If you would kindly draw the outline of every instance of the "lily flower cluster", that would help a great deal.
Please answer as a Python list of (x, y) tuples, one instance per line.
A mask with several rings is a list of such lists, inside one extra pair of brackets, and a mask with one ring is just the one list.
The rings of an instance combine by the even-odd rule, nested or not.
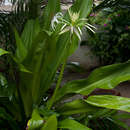
[(58, 24), (62, 24), (62, 26), (60, 30), (59, 35), (60, 35), (66, 32), (70, 31), (71, 36), (75, 33), (79, 40), (81, 40), (82, 31), (81, 28), (85, 27), (94, 33), (96, 32), (92, 29), (96, 29), (97, 28), (92, 25), (88, 23), (87, 24), (87, 19), (85, 18), (80, 18), (80, 12), (72, 12), (71, 9), (68, 9), (68, 12), (70, 20), (66, 20), (64, 17), (64, 15), (60, 12), (57, 13), (54, 17), (51, 22), (52, 29), (55, 30)]

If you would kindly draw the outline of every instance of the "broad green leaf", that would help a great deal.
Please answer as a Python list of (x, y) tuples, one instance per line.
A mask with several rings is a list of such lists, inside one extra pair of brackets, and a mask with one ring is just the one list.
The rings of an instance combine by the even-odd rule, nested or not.
[(82, 113), (86, 113), (95, 112), (99, 110), (101, 108), (95, 107), (94, 107), (91, 105), (90, 105), (84, 101), (82, 100), (74, 100), (74, 101), (67, 103), (66, 103), (62, 106), (58, 106), (57, 110), (59, 114), (60, 113), (62, 115), (70, 115)]
[(93, 3), (93, 0), (76, 0), (76, 1), (72, 7), (72, 11), (73, 10), (77, 12), (80, 12), (80, 17), (83, 18), (88, 16), (91, 11)]
[(41, 118), (41, 116), (39, 114), (37, 109), (34, 109), (32, 114), (32, 118), (28, 121), (27, 125), (27, 129), (30, 130), (38, 129), (38, 128), (42, 127), (44, 122), (43, 118)]
[[(69, 42), (68, 36), (69, 38), (69, 33), (66, 33), (63, 37), (63, 34), (60, 38), (59, 36), (59, 39), (54, 38), (54, 36), (51, 38), (49, 44), (51, 45), (50, 48), (49, 52), (46, 59), (46, 62), (43, 68), (42, 77), (45, 77), (43, 78), (42, 79), (42, 84), (40, 84), (44, 86), (43, 88), (43, 92), (45, 92), (50, 86), (50, 85), (53, 81), (53, 79), (57, 69), (62, 62), (64, 58), (65, 54), (68, 50), (67, 51), (66, 46), (68, 46)], [(53, 43), (53, 46), (50, 44)], [(43, 75), (46, 74), (46, 76)]]
[(10, 52), (3, 50), (1, 47), (0, 50), (0, 56), (4, 55), (9, 53)]
[[(56, 72), (56, 70), (59, 66), (65, 55), (67, 52), (67, 54), (71, 52), (71, 53), (75, 50), (78, 44), (76, 46), (75, 48), (75, 45), (73, 45), (71, 47), (73, 46), (73, 48), (74, 49), (70, 50), (68, 48), (70, 41), (70, 34), (68, 33), (66, 34), (64, 34), (60, 36), (56, 44), (56, 48), (57, 47), (54, 54), (47, 57), (49, 58), (46, 58), (51, 60), (47, 63), (46, 69), (45, 67), (44, 72), (42, 77), (44, 76), (41, 86), (41, 87), (44, 86), (43, 89), (44, 89), (43, 92), (41, 91), (42, 93), (46, 91), (50, 85), (53, 80), (54, 76)], [(83, 6), (84, 4), (85, 6), (87, 2), (85, 1), (87, 0), (77, 0), (80, 1), (80, 5), (79, 2), (76, 1), (77, 4), (76, 4), (75, 3), (73, 7), (72, 7), (74, 11), (77, 11), (73, 8), (77, 8), (77, 5), (78, 5), (79, 8), (77, 9), (81, 12), (84, 11), (82, 12), (86, 12), (86, 13), (83, 13), (82, 16), (82, 17), (86, 17), (87, 15), (87, 11), (89, 12), (88, 9), (89, 11), (91, 7), (87, 7), (87, 5), (84, 9)], [(54, 41), (56, 41), (52, 39), (52, 44), (53, 42)], [(77, 38), (76, 41), (74, 38), (73, 40), (77, 42)], [(53, 70), (50, 69), (53, 68)], [(46, 74), (46, 76), (43, 75)], [(53, 1), (48, 1), (51, 2)], [(72, 43), (74, 43), (73, 41)]]
[(23, 72), (32, 74), (31, 73), (33, 72), (31, 72), (26, 68), (25, 67), (23, 64), (19, 63), (19, 60), (15, 57), (12, 56), (12, 59), (16, 62), (18, 66), (20, 71)]
[(27, 69), (21, 64), (19, 64), (19, 68), (21, 72), (30, 73), (31, 74), (33, 72), (31, 72)]
[(29, 50), (31, 47), (33, 41), (40, 31), (40, 27), (38, 19), (34, 20), (29, 20), (26, 24), (22, 33), (21, 38), (22, 41), (26, 49)]
[(25, 58), (27, 54), (27, 50), (24, 45), (17, 31), (15, 30), (14, 29), (16, 42), (17, 47), (16, 52), (16, 56), (17, 60), (21, 63)]
[(71, 119), (66, 119), (64, 120), (59, 122), (58, 128), (59, 127), (60, 128), (72, 130), (91, 130), (91, 129), (87, 127), (84, 125), (83, 125), (76, 121)]
[[(22, 78), (21, 76), (20, 88), (21, 96), (24, 104), (25, 112), (27, 116), (30, 116), (32, 108), (32, 105), (34, 102), (33, 98), (34, 99), (38, 98), (36, 97), (41, 97), (39, 93), (39, 91), (42, 91), (39, 88), (40, 82), (43, 81), (39, 79), (41, 79), (41, 74), (44, 60), (42, 60), (42, 55), (44, 58), (45, 51), (46, 53), (45, 47), (46, 49), (46, 42), (43, 41), (48, 38), (46, 34), (47, 33), (42, 32), (38, 32), (40, 33), (34, 39), (28, 54), (24, 61), (22, 68), (20, 66), (19, 64), (20, 69), (22, 69), (22, 72), (24, 71), (28, 72), (27, 73), (23, 73), (21, 74)], [(37, 100), (38, 102), (40, 101), (38, 100)], [(28, 73), (30, 72), (31, 72), (32, 73)], [(24, 65), (24, 69), (23, 67)], [(23, 86), (25, 87), (22, 87)]]
[(130, 61), (123, 63), (110, 65), (99, 68), (93, 71), (87, 79), (77, 80), (76, 80), (69, 82), (62, 87), (59, 91), (57, 95), (57, 100), (64, 96), (65, 95), (71, 93), (78, 93), (84, 95), (88, 95), (94, 90), (97, 88), (110, 89), (114, 88), (115, 87), (120, 83), (124, 81), (130, 80)]
[(102, 95), (100, 96), (91, 96), (87, 98), (89, 99), (85, 100), (85, 101), (90, 104), (95, 106), (108, 108), (111, 109), (120, 110), (128, 112), (130, 112), (130, 98), (128, 98), (117, 96), (106, 95)]
[(49, 117), (47, 121), (46, 121), (44, 125), (41, 129), (42, 130), (57, 130), (57, 120), (56, 115), (53, 115)]
[(43, 19), (45, 19), (44, 24), (45, 29), (49, 29), (51, 24), (51, 21), (54, 15), (58, 12), (60, 12), (60, 0), (55, 0), (51, 1), (53, 0), (48, 0), (48, 4), (44, 11), (43, 12)]

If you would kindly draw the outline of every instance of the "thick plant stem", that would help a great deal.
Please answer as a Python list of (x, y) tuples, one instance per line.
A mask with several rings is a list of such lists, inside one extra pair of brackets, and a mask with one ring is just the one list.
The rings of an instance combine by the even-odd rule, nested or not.
[(52, 97), (51, 98), (48, 104), (48, 109), (50, 110), (52, 106), (55, 101), (55, 98), (58, 90), (60, 86), (63, 75), (66, 63), (66, 57), (65, 60), (62, 66), (60, 74), (58, 78), (58, 79), (55, 90)]

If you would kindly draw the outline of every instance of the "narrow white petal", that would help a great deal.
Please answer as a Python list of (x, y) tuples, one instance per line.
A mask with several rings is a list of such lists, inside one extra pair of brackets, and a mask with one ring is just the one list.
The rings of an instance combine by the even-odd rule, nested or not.
[(68, 25), (64, 24), (61, 29), (61, 31)]
[(60, 32), (59, 35), (60, 35), (70, 30), (70, 28), (66, 28)]
[(74, 31), (77, 36), (81, 42), (81, 37), (77, 29), (75, 28), (74, 27)]
[(51, 25), (52, 29), (55, 30), (55, 25), (53, 21), (52, 20)]
[(98, 29), (96, 27), (88, 23), (87, 24), (87, 25), (95, 29)]
[(90, 28), (92, 27), (90, 27), (86, 25), (84, 26), (87, 28), (94, 33), (96, 32)]
[(58, 12), (55, 16), (59, 18), (64, 16), (63, 15), (61, 12), (60, 12)]
[(79, 26), (78, 28), (79, 33), (80, 31), (80, 35), (82, 35), (82, 32)]
[(82, 18), (78, 20), (82, 21), (87, 21), (89, 19), (84, 18)]
[(71, 28), (71, 34), (73, 34), (74, 28), (73, 26), (69, 27)]
[(70, 24), (67, 20), (63, 19), (62, 18), (62, 22), (65, 22), (66, 24)]

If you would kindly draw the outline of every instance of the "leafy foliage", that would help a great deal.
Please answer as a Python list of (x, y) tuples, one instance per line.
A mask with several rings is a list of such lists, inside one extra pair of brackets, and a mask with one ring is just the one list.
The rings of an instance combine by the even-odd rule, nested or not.
[[(1, 106), (0, 108), (0, 125), (2, 129), (7, 129), (11, 128), (13, 130), (15, 129), (19, 130), (19, 128), (16, 121), (14, 120), (12, 116), (5, 111)], [(8, 124), (8, 125), (7, 126), (7, 124)]]
[(130, 31), (129, 27), (130, 25), (129, 21), (130, 17), (129, 18), (130, 8), (130, 2), (126, 0), (126, 1), (119, 2), (116, 6), (103, 9), (95, 14), (95, 16), (92, 16), (91, 21), (92, 19), (92, 22), (96, 23), (99, 28), (99, 29), (96, 34), (89, 38), (87, 42), (87, 43), (92, 49), (95, 55), (99, 57), (102, 63), (109, 64), (127, 61), (130, 57), (129, 56), (130, 47), (129, 42), (130, 39), (129, 38)]
[[(65, 95), (67, 94), (74, 93), (85, 95), (89, 95), (91, 92), (97, 88), (110, 89), (114, 88), (115, 87), (120, 83), (122, 82), (130, 79), (129, 68), (130, 70), (130, 61), (128, 62), (119, 64), (115, 64), (107, 66), (102, 67), (97, 69), (93, 71), (87, 79), (84, 79), (71, 81), (67, 83), (61, 88), (57, 94), (57, 100), (61, 98)], [(116, 80), (115, 78), (116, 76)]]
[(87, 126), (82, 125), (79, 123), (71, 119), (66, 119), (64, 120), (59, 123), (59, 127), (62, 128), (68, 128), (72, 130), (80, 130), (78, 129), (83, 130), (92, 130), (86, 127)]
[[(23, 31), (20, 33), (14, 28), (16, 48), (15, 52), (0, 50), (1, 55), (8, 57), (15, 66), (15, 67), (11, 69), (12, 74), (11, 78), (6, 78), (1, 74), (0, 76), (2, 89), (6, 90), (5, 84), (9, 85), (8, 86), (8, 91), (12, 93), (12, 98), (8, 95), (6, 95), (6, 101), (3, 100), (4, 96), (0, 93), (0, 104), (2, 104), (2, 114), (7, 115), (6, 114), (6, 110), (11, 116), (9, 116), (12, 122), (12, 117), (14, 118), (14, 126), (16, 121), (19, 125), (19, 129), (23, 129), (32, 130), (36, 129), (43, 130), (71, 129), (74, 130), (79, 129), (84, 130), (89, 129), (87, 119), (91, 113), (99, 112), (101, 115), (101, 111), (104, 108), (117, 109), (117, 103), (120, 104), (120, 101), (116, 99), (116, 105), (109, 107), (111, 102), (105, 100), (106, 96), (102, 96), (107, 104), (100, 103), (101, 101), (99, 100), (98, 106), (95, 106), (93, 98), (91, 95), (88, 99), (70, 100), (70, 102), (65, 103), (65, 96), (71, 99), (71, 96), (75, 94), (81, 94), (81, 98), (82, 97), (91, 93), (94, 89), (99, 88), (110, 89), (115, 87), (119, 83), (130, 79), (130, 66), (129, 68), (130, 61), (123, 64), (117, 64), (100, 68), (96, 70), (86, 79), (82, 80), (74, 81), (67, 83), (62, 87), (60, 87), (67, 58), (71, 54), (72, 54), (77, 47), (78, 43), (78, 39), (74, 32), (70, 37), (71, 30), (60, 35), (62, 24), (58, 24), (56, 29), (54, 31), (50, 25), (53, 18), (57, 12), (60, 12), (60, 1), (58, 0), (53, 1), (49, 0), (47, 5), (43, 12), (42, 18), (45, 20), (41, 21), (43, 20), (38, 17), (33, 19), (28, 20), (24, 27)], [(92, 6), (92, 0), (77, 0), (71, 8), (72, 11), (77, 13), (78, 9), (80, 12), (80, 18), (86, 18), (89, 14), (91, 10)], [(61, 65), (61, 70), (57, 82), (56, 86), (52, 94), (48, 93), (49, 89), (50, 89), (55, 77), (55, 75), (60, 65)], [(129, 107), (129, 99), (125, 98), (118, 97), (125, 101), (128, 100), (124, 105)], [(68, 11), (63, 17), (67, 21), (71, 20), (68, 16)], [(128, 111), (129, 110), (120, 108), (118, 108), (120, 110)], [(16, 129), (9, 126), (9, 129)], [(3, 81), (8, 81), (4, 83), (3, 85)], [(115, 103), (114, 97), (113, 102)], [(2, 115), (2, 119), (4, 116)], [(44, 19), (49, 18), (46, 20)]]
[(130, 112), (130, 104), (129, 106), (130, 102), (130, 99), (129, 98), (125, 98), (116, 96), (112, 96), (105, 95), (101, 96), (92, 96), (87, 99), (87, 103), (88, 103), (98, 106), (98, 104), (101, 108), (103, 106), (104, 107), (112, 109), (115, 108), (113, 109), (122, 110), (128, 112)]

